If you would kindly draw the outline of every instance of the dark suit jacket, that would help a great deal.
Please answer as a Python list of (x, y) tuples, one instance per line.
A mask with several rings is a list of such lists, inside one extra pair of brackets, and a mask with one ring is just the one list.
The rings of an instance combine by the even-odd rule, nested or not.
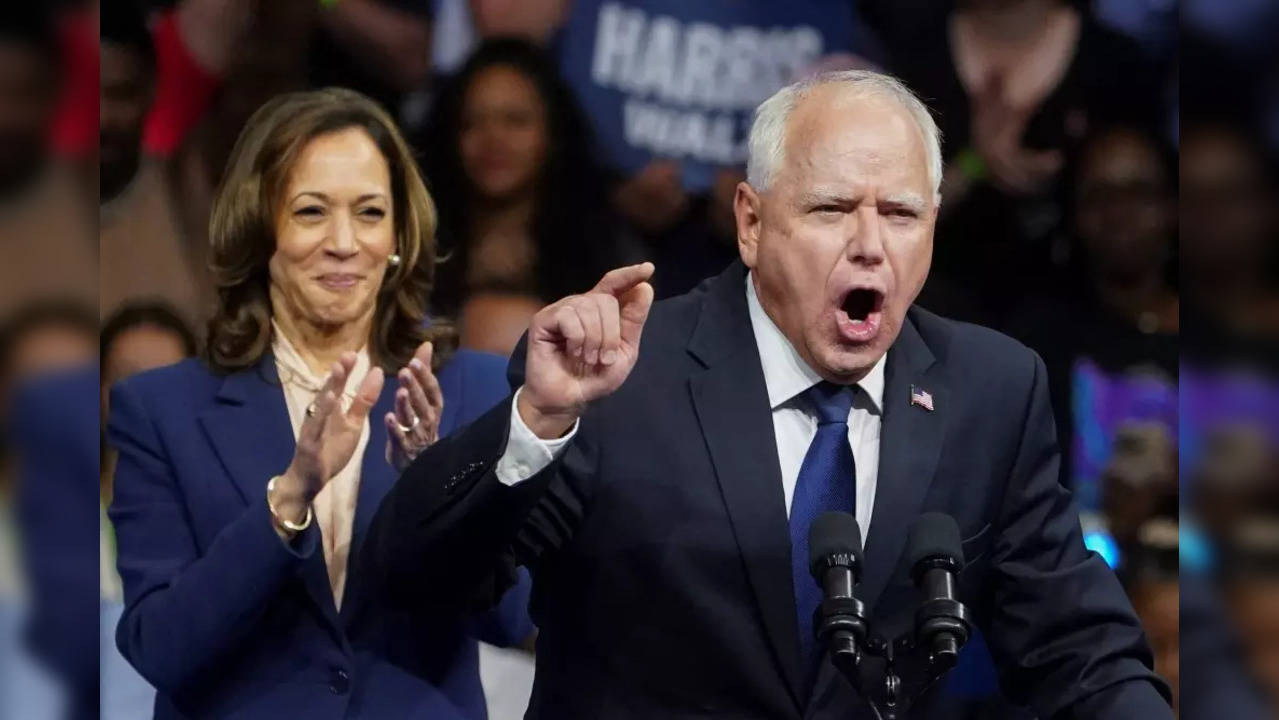
[[(126, 606), (116, 634), (121, 652), (158, 691), (156, 718), (485, 718), (486, 712), (479, 678), (476, 637), (502, 645), (519, 644), (531, 630), (526, 613), (527, 585), (508, 595), (497, 611), (478, 618), (441, 617), (392, 609), (368, 597), (357, 551), (376, 507), (397, 479), (385, 456), (386, 431), (381, 417), (392, 408), (397, 383), (389, 381), (370, 417), (371, 434), (363, 460), (346, 593), (341, 613), (334, 606), (316, 524), (286, 545), (273, 530), (265, 500), (265, 481), (286, 469), (296, 444), (273, 360), (269, 355), (255, 369), (221, 377), (194, 360), (132, 377), (114, 388), (108, 438), (119, 451), (111, 516), (116, 530)], [(505, 392), (501, 358), (461, 351), (437, 374), (446, 400), (440, 434), (452, 432), (493, 406)]]
[[(855, 692), (826, 662), (811, 693), (803, 692), (791, 576), (788, 524), (768, 398), (745, 299), (745, 267), (736, 264), (692, 293), (656, 304), (645, 329), (638, 362), (622, 389), (591, 406), (564, 455), (544, 471), (513, 487), (502, 486), (493, 472), (509, 432), (509, 401), (420, 457), (387, 497), (365, 543), (366, 558), (387, 593), (409, 596), (448, 583), (492, 593), (517, 561), (534, 569), (533, 617), (541, 630), (530, 718), (863, 718)], [(907, 528), (920, 512), (943, 511), (958, 520), (968, 562), (958, 581), (961, 598), (974, 612), (1002, 672), (1004, 691), (1035, 706), (1041, 717), (1170, 718), (1165, 685), (1154, 677), (1144, 636), (1115, 576), (1082, 542), (1077, 510), (1057, 477), (1058, 454), (1042, 364), (1031, 351), (993, 331), (945, 320), (915, 307), (888, 355), (878, 487), (866, 548), (866, 573), (860, 589), (877, 631), (889, 637), (909, 627), (917, 601), (903, 554)], [(933, 394), (933, 413), (908, 402), (912, 384)], [(517, 352), (508, 373), (520, 384), (523, 359)], [(934, 717), (927, 701), (915, 716)]]

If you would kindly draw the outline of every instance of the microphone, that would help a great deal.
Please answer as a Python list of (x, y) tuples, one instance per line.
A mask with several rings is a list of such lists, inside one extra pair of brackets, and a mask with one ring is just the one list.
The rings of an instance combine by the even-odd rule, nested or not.
[(855, 588), (862, 578), (863, 555), (860, 529), (854, 516), (843, 512), (827, 512), (816, 518), (809, 529), (809, 568), (814, 578), (823, 590), (823, 600), (815, 611), (813, 626), (818, 639), (828, 646), (833, 663), (847, 675), (860, 663), (862, 648), (866, 642), (867, 624), (864, 603), (855, 597)]
[(946, 514), (931, 512), (918, 516), (910, 531), (907, 545), (914, 583), (925, 597), (915, 616), (916, 641), (928, 651), (929, 664), (935, 671), (944, 672), (954, 666), (960, 649), (968, 641), (971, 624), (967, 608), (956, 599), (955, 578), (964, 565), (960, 531), (954, 519)]

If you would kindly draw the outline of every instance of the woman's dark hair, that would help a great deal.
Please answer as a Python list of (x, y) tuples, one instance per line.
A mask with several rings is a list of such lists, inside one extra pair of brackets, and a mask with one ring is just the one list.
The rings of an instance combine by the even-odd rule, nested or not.
[(194, 356), (197, 351), (197, 339), (188, 325), (168, 303), (161, 301), (142, 301), (125, 304), (115, 311), (103, 324), (100, 336), (100, 360), (105, 363), (115, 343), (122, 334), (129, 330), (141, 327), (152, 327), (161, 329), (171, 333), (181, 342), (185, 356)]
[(387, 272), (378, 295), (368, 348), (373, 363), (391, 372), (406, 364), (423, 341), (434, 341), (433, 366), (440, 367), (457, 343), (452, 327), (429, 320), (428, 302), (436, 275), (435, 205), (426, 189), (409, 148), (391, 117), (373, 101), (352, 89), (328, 88), (277, 96), (255, 111), (238, 138), (213, 204), (210, 219), (211, 264), (218, 294), (216, 311), (209, 324), (207, 350), (210, 367), (224, 374), (253, 367), (268, 352), (271, 336), (268, 263), (275, 250), (275, 220), (290, 170), (307, 144), (316, 137), (349, 128), (366, 130), (388, 163), (391, 179), (396, 241), (400, 264)]
[[(444, 83), (427, 124), (422, 149), (425, 156), (423, 164), (440, 213), (439, 236), (443, 266), (436, 289), (435, 306), (445, 313), (456, 313), (469, 289), (466, 284), (474, 190), (463, 168), (459, 143), (466, 92), (483, 70), (499, 66), (513, 69), (532, 81), (546, 108), (548, 137), (546, 161), (540, 175), (532, 235), (535, 247), (534, 273), (537, 295), (547, 301), (589, 289), (610, 264), (616, 230), (608, 215), (604, 174), (594, 158), (590, 130), (571, 92), (548, 55), (530, 42), (513, 38), (498, 38), (484, 42), (457, 73)], [(523, 288), (487, 288), (519, 291)]]

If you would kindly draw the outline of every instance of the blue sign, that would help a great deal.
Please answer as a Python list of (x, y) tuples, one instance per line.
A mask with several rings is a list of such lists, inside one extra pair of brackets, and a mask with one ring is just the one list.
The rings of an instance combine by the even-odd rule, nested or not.
[(697, 192), (709, 188), (719, 167), (742, 165), (746, 156), (746, 142), (753, 109), (773, 92), (796, 79), (824, 56), (852, 51), (854, 28), (853, 7), (849, 0), (576, 0), (558, 43), (561, 68), (593, 126), (602, 156), (612, 167), (630, 176), (656, 158), (680, 161), (686, 190)]

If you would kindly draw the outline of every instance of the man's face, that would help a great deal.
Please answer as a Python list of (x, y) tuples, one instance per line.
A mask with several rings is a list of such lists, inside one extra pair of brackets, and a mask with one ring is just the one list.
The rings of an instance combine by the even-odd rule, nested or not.
[(24, 187), (42, 166), (47, 150), (46, 136), (53, 113), (56, 96), (54, 77), (43, 56), (37, 49), (18, 41), (4, 40), (0, 42), (0, 195)]
[(1079, 176), (1076, 226), (1080, 237), (1096, 270), (1104, 275), (1125, 279), (1137, 277), (1152, 270), (1158, 271), (1168, 254), (1174, 215), (1167, 179), (1157, 150), (1147, 138), (1122, 130), (1099, 138), (1085, 154)]
[(104, 198), (112, 197), (131, 180), (138, 166), (143, 125), (152, 97), (151, 73), (144, 60), (137, 51), (116, 43), (102, 42), (100, 57), (101, 82), (100, 87), (100, 170), (101, 193)]
[(1247, 273), (1263, 266), (1267, 243), (1275, 227), (1276, 215), (1258, 158), (1259, 153), (1241, 138), (1223, 130), (1206, 129), (1186, 134), (1181, 146), (1180, 167), (1180, 232), (1186, 268), (1189, 276), (1210, 279)]
[(832, 85), (815, 88), (792, 112), (787, 123), (783, 157), (769, 188), (760, 193), (745, 183), (739, 185), (735, 202), (740, 256), (751, 270), (761, 304), (804, 360), (826, 380), (847, 385), (862, 378), (892, 345), (903, 325), (905, 313), (922, 288), (930, 266), (936, 206), (928, 174), (924, 136), (907, 110), (894, 101)]

